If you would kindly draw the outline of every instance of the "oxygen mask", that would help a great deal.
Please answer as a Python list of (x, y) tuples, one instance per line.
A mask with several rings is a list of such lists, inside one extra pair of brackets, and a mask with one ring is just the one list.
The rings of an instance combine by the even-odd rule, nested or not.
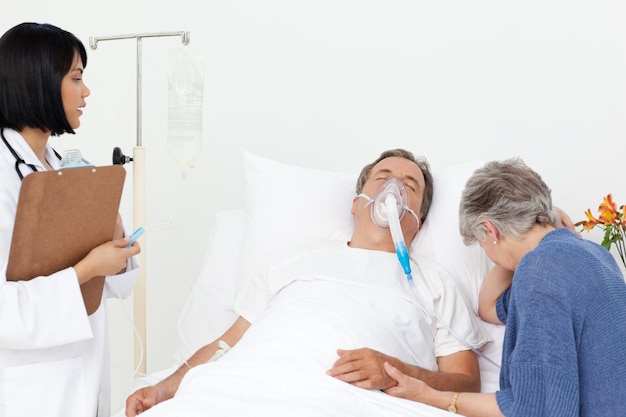
[[(363, 193), (359, 194), (358, 197), (365, 198), (368, 202), (365, 207), (370, 206), (370, 212), (372, 220), (376, 225), (382, 228), (389, 228), (389, 222), (390, 216), (399, 221), (403, 219), (407, 212), (414, 217), (419, 229), (420, 225), (419, 218), (413, 210), (409, 207), (410, 203), (409, 194), (403, 182), (399, 179), (395, 177), (391, 177), (382, 184), (374, 199)], [(391, 207), (395, 202), (395, 211)]]
[(413, 280), (411, 272), (410, 257), (404, 239), (401, 227), (400, 222), (407, 212), (411, 214), (416, 220), (418, 230), (420, 226), (419, 218), (409, 206), (409, 194), (403, 182), (395, 177), (390, 177), (382, 186), (374, 199), (362, 193), (357, 197), (362, 197), (368, 200), (367, 206), (371, 206), (370, 211), (373, 222), (378, 226), (390, 230), (391, 235), (398, 258), (407, 277), (409, 284), (413, 286)]

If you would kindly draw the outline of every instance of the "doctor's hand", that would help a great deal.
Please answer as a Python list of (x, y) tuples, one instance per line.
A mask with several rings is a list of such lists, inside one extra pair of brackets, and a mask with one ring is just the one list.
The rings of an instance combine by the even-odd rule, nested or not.
[(125, 413), (127, 417), (134, 417), (149, 409), (158, 403), (165, 400), (164, 396), (157, 384), (139, 389), (129, 396), (126, 403)]
[(387, 362), (391, 363), (398, 367), (403, 365), (401, 361), (374, 350), (367, 348), (352, 350), (338, 350), (339, 359), (334, 363), (332, 368), (326, 373), (329, 375), (358, 387), (368, 389), (379, 389), (384, 390), (396, 385), (396, 381), (389, 376), (384, 369), (384, 363)]
[(136, 255), (141, 251), (137, 241), (129, 248), (124, 247), (129, 243), (129, 238), (118, 239), (102, 244), (93, 249), (81, 260), (74, 266), (80, 285), (97, 276), (106, 276), (118, 274), (125, 269), (129, 257)]

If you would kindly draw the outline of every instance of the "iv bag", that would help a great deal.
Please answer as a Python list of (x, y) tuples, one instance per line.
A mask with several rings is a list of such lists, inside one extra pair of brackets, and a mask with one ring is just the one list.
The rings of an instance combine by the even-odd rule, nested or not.
[(193, 168), (193, 163), (200, 153), (202, 146), (202, 119), (204, 68), (204, 60), (202, 54), (186, 46), (170, 52), (168, 66), (168, 118), (167, 151), (177, 162), (184, 176), (186, 168)]

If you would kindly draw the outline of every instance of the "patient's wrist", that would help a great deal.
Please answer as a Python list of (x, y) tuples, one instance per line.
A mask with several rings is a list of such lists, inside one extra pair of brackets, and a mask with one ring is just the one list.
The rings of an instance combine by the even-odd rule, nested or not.
[(160, 401), (164, 401), (173, 397), (177, 391), (181, 381), (183, 377), (189, 369), (189, 366), (186, 361), (176, 372), (160, 382), (155, 386), (159, 390), (160, 396)]

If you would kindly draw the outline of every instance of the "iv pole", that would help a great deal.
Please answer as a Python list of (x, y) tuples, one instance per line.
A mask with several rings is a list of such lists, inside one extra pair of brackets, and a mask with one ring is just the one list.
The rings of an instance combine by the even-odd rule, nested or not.
[[(134, 229), (145, 225), (145, 148), (142, 143), (142, 38), (180, 36), (183, 45), (188, 45), (190, 38), (190, 33), (185, 31), (178, 32), (159, 32), (97, 37), (89, 37), (89, 43), (92, 50), (96, 49), (100, 41), (127, 39), (136, 39), (137, 45), (136, 55), (137, 59), (136, 74), (137, 78), (136, 85), (136, 145), (133, 149), (133, 217)], [(138, 339), (134, 344), (134, 357), (135, 371), (141, 375), (146, 375), (146, 311), (146, 273), (145, 252), (143, 249), (139, 255), (140, 269), (133, 295), (134, 305), (134, 323)], [(144, 247), (144, 236), (138, 239), (142, 247)]]

